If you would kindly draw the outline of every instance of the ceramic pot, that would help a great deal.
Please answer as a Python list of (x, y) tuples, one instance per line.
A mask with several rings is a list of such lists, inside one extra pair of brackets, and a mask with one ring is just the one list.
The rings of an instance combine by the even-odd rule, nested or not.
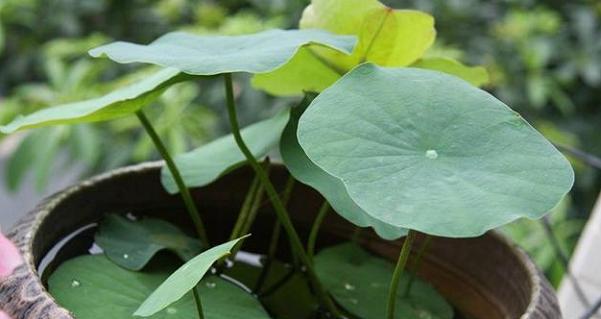
[[(16, 319), (73, 319), (68, 311), (58, 306), (47, 291), (38, 269), (47, 254), (59, 241), (78, 229), (97, 222), (107, 213), (129, 211), (163, 218), (186, 228), (190, 226), (180, 198), (166, 193), (160, 183), (160, 163), (147, 163), (113, 171), (90, 179), (48, 198), (7, 234), (22, 252), (25, 262), (12, 276), (0, 282), (0, 307)], [(418, 275), (436, 287), (464, 318), (477, 319), (556, 319), (561, 317), (554, 291), (524, 252), (499, 234), (490, 232), (478, 238), (462, 239), (435, 238), (421, 265)], [(227, 238), (254, 173), (245, 167), (229, 173), (210, 185), (192, 191), (207, 226), (210, 239), (214, 243), (224, 242)], [(307, 187), (296, 183), (289, 204), (290, 215), (304, 240), (323, 200), (319, 194)], [(266, 252), (275, 215), (267, 202), (262, 208), (252, 229), (253, 237), (245, 243), (244, 249), (257, 252)], [(354, 233), (354, 226), (334, 214), (329, 214), (324, 221), (318, 244), (323, 247), (346, 240)], [(396, 261), (402, 241), (383, 241), (370, 231), (362, 231), (359, 242), (368, 250), (392, 261)], [(273, 165), (270, 176), (277, 187), (282, 190), (288, 175), (284, 167)], [(281, 245), (280, 258), (287, 258), (288, 245)], [(61, 259), (74, 257), (62, 254)], [(54, 259), (54, 265), (63, 261)]]

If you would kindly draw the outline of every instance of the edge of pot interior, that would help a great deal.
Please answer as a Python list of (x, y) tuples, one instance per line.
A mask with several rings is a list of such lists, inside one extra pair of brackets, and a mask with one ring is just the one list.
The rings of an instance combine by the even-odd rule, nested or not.
[[(115, 178), (158, 170), (162, 165), (162, 161), (145, 163), (114, 170), (91, 178), (81, 183), (71, 187), (44, 200), (16, 226), (6, 235), (13, 240), (23, 255), (25, 261), (11, 276), (0, 283), (0, 304), (6, 312), (12, 315), (17, 319), (73, 319), (69, 312), (58, 305), (45, 289), (37, 272), (37, 266), (41, 257), (46, 254), (48, 247), (34, 247), (34, 243), (44, 240), (37, 231), (50, 213), (64, 200), (88, 188), (92, 188), (98, 183)], [(530, 302), (526, 311), (519, 319), (561, 319), (556, 297), (548, 282), (544, 279), (534, 264), (524, 252), (503, 236), (495, 234), (497, 238), (510, 248), (513, 254), (526, 269), (530, 280), (530, 285), (533, 289), (530, 295)], [(69, 229), (62, 232), (69, 233), (76, 229)]]
[(69, 187), (44, 199), (30, 212), (11, 229), (7, 236), (17, 246), (23, 257), (24, 263), (16, 269), (12, 275), (0, 283), (0, 304), (5, 312), (17, 319), (75, 319), (67, 310), (59, 306), (54, 299), (46, 290), (42, 283), (37, 270), (38, 261), (34, 255), (34, 242), (36, 238), (37, 231), (48, 215), (64, 200), (86, 188), (92, 187), (98, 183), (116, 176), (131, 174), (160, 168), (164, 163), (160, 161), (140, 164), (117, 169), (92, 177), (78, 184)]

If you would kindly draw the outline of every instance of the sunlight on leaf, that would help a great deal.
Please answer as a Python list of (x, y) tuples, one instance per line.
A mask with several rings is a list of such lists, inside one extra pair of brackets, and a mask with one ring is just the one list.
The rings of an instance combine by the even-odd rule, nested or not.
[(301, 29), (318, 28), (330, 31), (337, 34), (353, 34), (359, 37), (357, 46), (351, 56), (345, 56), (333, 51), (315, 48), (316, 52), (341, 69), (348, 71), (361, 62), (368, 61), (384, 66), (407, 66), (421, 57), (434, 41), (436, 34), (434, 27), (434, 18), (427, 13), (413, 10), (396, 10), (388, 7), (375, 0), (313, 0), (310, 6), (306, 8), (300, 23)]
[(433, 17), (426, 13), (413, 10), (394, 10), (375, 0), (314, 0), (304, 11), (300, 24), (300, 29), (321, 29), (343, 35), (354, 35), (358, 37), (358, 43), (351, 55), (327, 48), (314, 46), (310, 46), (287, 64), (271, 73), (254, 76), (253, 85), (275, 95), (300, 95), (303, 91), (320, 92), (326, 88), (342, 75), (360, 63), (368, 61), (385, 66), (407, 66), (423, 56), (425, 52), (433, 43), (436, 35)]
[(321, 92), (344, 74), (362, 62), (372, 62), (381, 66), (409, 66), (413, 64), (417, 67), (439, 70), (458, 76), (477, 86), (488, 83), (488, 75), (486, 70), (480, 67), (469, 67), (447, 57), (424, 58), (426, 51), (433, 45), (436, 35), (433, 17), (424, 12), (412, 10), (398, 10), (387, 7), (376, 0), (313, 0), (304, 12), (300, 24), (301, 29), (323, 29), (337, 34), (356, 35), (359, 42), (350, 56), (327, 48), (310, 46), (284, 66), (270, 73), (257, 75), (253, 79), (253, 86), (274, 95), (287, 96), (299, 95), (305, 92)]

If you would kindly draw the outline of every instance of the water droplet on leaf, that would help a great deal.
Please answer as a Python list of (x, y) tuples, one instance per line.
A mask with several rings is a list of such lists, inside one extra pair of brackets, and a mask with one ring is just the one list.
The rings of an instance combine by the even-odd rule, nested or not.
[(166, 309), (167, 314), (168, 314), (172, 315), (177, 313), (177, 309), (172, 307), (170, 307)]
[(81, 284), (78, 280), (73, 280), (71, 283), (71, 287), (76, 288), (82, 285)]
[(432, 319), (434, 318), (432, 314), (428, 311), (423, 309), (417, 309), (416, 312), (418, 318), (423, 319)]
[(211, 281), (208, 281), (206, 284), (207, 287), (210, 288), (214, 288), (216, 287), (216, 283)]
[(345, 283), (344, 286), (345, 289), (348, 290), (355, 290), (355, 286), (353, 286), (353, 285), (349, 283)]
[(431, 149), (426, 151), (425, 156), (429, 159), (436, 159), (438, 158), (438, 154), (436, 150)]

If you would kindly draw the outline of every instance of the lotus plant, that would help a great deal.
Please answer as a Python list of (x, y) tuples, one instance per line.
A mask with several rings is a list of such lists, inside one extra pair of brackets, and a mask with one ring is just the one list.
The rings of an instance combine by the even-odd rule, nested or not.
[[(251, 294), (219, 276), (227, 269), (222, 258), (235, 255), (253, 223), (264, 195), (271, 203), (277, 219), (274, 235), (283, 229), (290, 244), (292, 255), (321, 310), (333, 317), (390, 318), (453, 318), (453, 309), (431, 285), (404, 272), (416, 234), (449, 237), (474, 237), (519, 218), (540, 218), (560, 201), (572, 186), (574, 174), (567, 160), (516, 112), (479, 87), (489, 81), (485, 68), (468, 66), (449, 58), (428, 53), (435, 40), (434, 18), (421, 11), (392, 9), (374, 0), (313, 0), (303, 13), (299, 30), (271, 30), (242, 36), (196, 35), (180, 32), (170, 33), (147, 45), (119, 41), (89, 51), (93, 57), (106, 57), (118, 63), (152, 64), (160, 68), (153, 76), (96, 99), (53, 107), (20, 118), (0, 128), (5, 133), (54, 125), (99, 122), (135, 114), (166, 163), (161, 179), (166, 191), (181, 195), (196, 231), (194, 238), (166, 221), (144, 218), (132, 220), (119, 215), (109, 215), (99, 227), (95, 237), (104, 254), (77, 257), (64, 263), (50, 278), (49, 287), (56, 299), (81, 319), (102, 317), (110, 313), (114, 318), (180, 316), (184, 318), (270, 318), (270, 314)], [(169, 86), (210, 76), (222, 77), (227, 111), (232, 133), (185, 154), (170, 155), (143, 110)], [(228, 242), (211, 248), (203, 217), (212, 212), (200, 212), (188, 188), (204, 186), (241, 165), (249, 165), (256, 173)], [(396, 266), (366, 252), (354, 242), (314, 251), (322, 220), (332, 210), (360, 229), (370, 227), (386, 241), (406, 236)], [(277, 96), (302, 96), (295, 107), (281, 109), (275, 116), (241, 129), (239, 125), (234, 86), (238, 72), (251, 74), (254, 87)], [(310, 186), (321, 194), (325, 200), (311, 231), (308, 243), (303, 243), (286, 209), (291, 188), (298, 182)], [(282, 195), (270, 181), (267, 154), (278, 149), (290, 176)], [(161, 250), (172, 251), (179, 258), (157, 268), (153, 262)], [(250, 291), (261, 297), (264, 272)], [(287, 312), (274, 314), (283, 318), (298, 318)], [(424, 243), (418, 256), (428, 249)]]

